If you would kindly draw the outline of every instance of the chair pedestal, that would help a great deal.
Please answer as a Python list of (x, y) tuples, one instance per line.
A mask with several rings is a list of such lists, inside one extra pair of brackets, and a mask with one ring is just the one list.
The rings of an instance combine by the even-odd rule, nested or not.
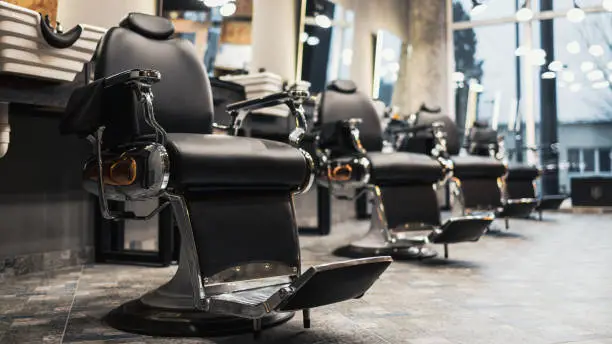
[[(181, 258), (175, 275), (169, 282), (135, 300), (130, 301), (109, 312), (102, 320), (108, 325), (119, 330), (128, 332), (154, 336), (183, 337), (202, 337), (230, 335), (253, 332), (254, 325), (253, 320), (249, 319), (219, 315), (203, 312), (196, 309), (193, 304), (193, 292), (186, 263), (185, 248), (181, 246)], [(262, 329), (273, 327), (284, 323), (294, 317), (294, 312), (285, 312), (281, 313), (271, 313), (260, 320)]]

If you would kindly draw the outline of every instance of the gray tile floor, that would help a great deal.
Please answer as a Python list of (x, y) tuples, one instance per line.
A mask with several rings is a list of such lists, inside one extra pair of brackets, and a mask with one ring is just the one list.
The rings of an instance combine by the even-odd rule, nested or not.
[[(411, 343), (415, 344), (482, 343), (554, 343), (595, 344), (612, 343), (612, 215), (589, 215), (549, 214), (544, 221), (514, 220), (511, 231), (496, 235), (490, 234), (478, 243), (451, 246), (451, 260), (438, 259), (422, 262), (395, 262), (364, 298), (327, 307), (312, 310), (313, 328), (302, 330), (300, 314), (283, 326), (265, 332), (258, 343)], [(98, 321), (107, 311), (161, 284), (172, 275), (174, 268), (153, 268), (102, 265), (93, 267), (81, 267), (52, 274), (31, 276), (0, 284), (0, 343), (249, 343), (254, 341), (250, 335), (211, 339), (180, 339), (154, 338), (120, 332), (104, 326)], [(330, 255), (332, 249), (366, 232), (367, 222), (349, 222), (333, 227), (334, 234), (328, 237), (303, 237), (302, 243), (306, 265), (341, 259)]]

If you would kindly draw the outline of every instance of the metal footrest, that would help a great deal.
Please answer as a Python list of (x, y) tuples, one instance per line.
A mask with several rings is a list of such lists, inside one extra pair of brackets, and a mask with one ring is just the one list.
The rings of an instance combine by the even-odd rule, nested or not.
[(291, 311), (312, 308), (360, 297), (365, 293), (386, 269), (393, 260), (387, 256), (350, 260), (342, 262), (319, 265), (310, 268), (291, 283), (275, 285), (216, 295), (206, 298), (206, 305), (208, 312), (236, 316), (246, 318), (258, 319), (273, 311)]
[(538, 205), (538, 200), (534, 198), (525, 198), (527, 199), (510, 200), (504, 205), (503, 210), (496, 216), (503, 217), (525, 217), (529, 216)]
[(428, 235), (429, 242), (437, 244), (448, 244), (473, 241), (477, 241), (485, 232), (494, 219), (492, 216), (465, 216), (467, 217), (452, 218), (445, 222), (440, 228), (435, 230)]

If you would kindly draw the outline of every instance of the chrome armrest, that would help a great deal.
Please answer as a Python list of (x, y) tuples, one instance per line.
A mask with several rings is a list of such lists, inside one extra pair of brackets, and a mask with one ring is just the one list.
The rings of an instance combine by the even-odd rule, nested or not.
[(296, 122), (296, 127), (289, 135), (289, 142), (293, 145), (298, 147), (307, 130), (307, 124), (302, 103), (310, 94), (302, 90), (289, 90), (264, 97), (246, 100), (228, 105), (226, 109), (232, 118), (232, 121), (227, 130), (231, 135), (237, 135), (240, 128), (242, 127), (244, 120), (249, 113), (254, 110), (281, 105), (286, 105), (289, 109)]

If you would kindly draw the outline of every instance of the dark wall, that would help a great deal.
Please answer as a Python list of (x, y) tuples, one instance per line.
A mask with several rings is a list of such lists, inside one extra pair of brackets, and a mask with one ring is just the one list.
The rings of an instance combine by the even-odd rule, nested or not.
[(92, 198), (82, 190), (80, 182), (83, 161), (90, 151), (88, 143), (75, 137), (61, 137), (58, 131), (58, 116), (51, 114), (45, 116), (33, 117), (12, 112), (9, 120), (11, 128), (11, 141), (7, 155), (0, 159), (0, 259), (17, 255), (73, 249), (77, 250), (93, 245), (94, 208)]

